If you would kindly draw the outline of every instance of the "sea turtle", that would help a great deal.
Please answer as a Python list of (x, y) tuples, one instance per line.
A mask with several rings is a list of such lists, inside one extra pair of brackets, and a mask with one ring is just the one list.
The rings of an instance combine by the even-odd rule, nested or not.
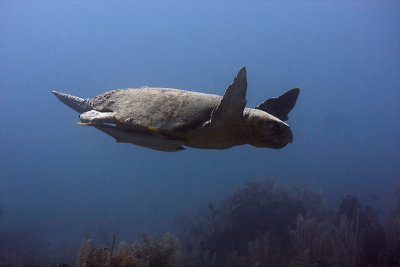
[(130, 143), (149, 148), (168, 152), (184, 150), (183, 146), (210, 149), (223, 149), (238, 145), (249, 144), (258, 147), (281, 148), (291, 142), (293, 137), (289, 125), (283, 122), (288, 119), (288, 114), (295, 105), (299, 92), (299, 88), (291, 89), (278, 98), (270, 98), (255, 108), (245, 108), (247, 87), (246, 70), (244, 66), (238, 73), (232, 84), (228, 86), (223, 97), (216, 95), (166, 88), (157, 88), (143, 87), (135, 89), (120, 89), (107, 92), (90, 99), (85, 99), (53, 91), (52, 92), (58, 99), (71, 108), (80, 113), (80, 120), (79, 124), (92, 126), (115, 138), (117, 142)]

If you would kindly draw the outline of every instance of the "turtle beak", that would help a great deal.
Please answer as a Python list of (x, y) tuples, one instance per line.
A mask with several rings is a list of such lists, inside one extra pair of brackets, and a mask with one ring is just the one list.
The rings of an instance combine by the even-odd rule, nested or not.
[(291, 130), (290, 129), (289, 127), (290, 132), (289, 139), (290, 144), (291, 143), (293, 143), (293, 135)]
[(279, 125), (279, 129), (277, 132), (278, 134), (276, 139), (274, 140), (273, 138), (273, 141), (269, 147), (274, 148), (282, 148), (286, 146), (288, 144), (293, 142), (293, 135), (289, 125), (283, 123)]
[(290, 126), (284, 123), (282, 124), (280, 124), (280, 134), (282, 138), (286, 144), (288, 143), (292, 143), (293, 141), (293, 135)]

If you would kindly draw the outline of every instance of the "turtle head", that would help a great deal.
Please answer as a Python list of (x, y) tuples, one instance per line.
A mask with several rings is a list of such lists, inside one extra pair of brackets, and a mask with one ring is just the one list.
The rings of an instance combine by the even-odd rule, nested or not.
[(264, 111), (256, 109), (248, 109), (246, 113), (247, 113), (246, 126), (247, 133), (248, 143), (256, 147), (281, 148), (292, 142), (293, 136), (289, 125), (277, 118)]

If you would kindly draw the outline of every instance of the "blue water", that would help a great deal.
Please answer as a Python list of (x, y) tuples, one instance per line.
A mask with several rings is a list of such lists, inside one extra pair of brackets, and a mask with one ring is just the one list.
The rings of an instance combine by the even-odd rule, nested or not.
[[(279, 2), (267, 3), (246, 1), (186, 2), (79, 2), (25, 2), (1, 1), (0, 7), (0, 204), (2, 211), (0, 230), (20, 238), (26, 233), (25, 242), (40, 243), (41, 251), (48, 251), (52, 260), (73, 258), (82, 239), (86, 237), (103, 240), (112, 233), (129, 240), (135, 240), (143, 232), (158, 233), (174, 231), (176, 216), (210, 201), (217, 201), (251, 180), (272, 177), (289, 184), (305, 181), (323, 190), (325, 203), (333, 205), (344, 194), (354, 194), (363, 202), (370, 202), (383, 213), (394, 186), (399, 183), (400, 173), (400, 105), (400, 4), (396, 2), (375, 1), (367, 2)], [(175, 88), (222, 95), (240, 68), (245, 65), (247, 69), (248, 85), (248, 106), (253, 107), (270, 97), (279, 95), (291, 88), (300, 87), (302, 91), (288, 122), (293, 130), (294, 142), (281, 150), (261, 149), (247, 145), (219, 151), (191, 149), (175, 153), (165, 153), (127, 144), (117, 144), (108, 136), (92, 128), (76, 125), (78, 114), (58, 101), (49, 91), (54, 90), (88, 98), (113, 89), (146, 86)]]

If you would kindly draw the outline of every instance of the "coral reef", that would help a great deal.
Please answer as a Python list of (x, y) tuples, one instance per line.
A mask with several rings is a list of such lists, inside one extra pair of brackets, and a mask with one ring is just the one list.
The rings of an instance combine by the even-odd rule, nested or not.
[(115, 234), (111, 247), (97, 246), (90, 240), (83, 240), (76, 263), (76, 266), (81, 267), (108, 267), (112, 266), (129, 267), (171, 267), (178, 266), (180, 253), (178, 240), (171, 234), (167, 233), (158, 239), (150, 239), (145, 233), (142, 237), (142, 243), (136, 243), (129, 245), (125, 241), (121, 241), (115, 249)]
[(377, 212), (368, 206), (363, 207), (355, 196), (345, 196), (339, 201), (335, 212), (321, 205), (321, 194), (312, 188), (308, 188), (305, 184), (292, 188), (280, 185), (271, 180), (257, 182), (253, 182), (222, 201), (216, 206), (209, 204), (208, 213), (201, 218), (188, 216), (181, 218), (182, 232), (181, 236), (183, 253), (182, 266), (367, 266), (400, 266), (400, 192), (398, 198), (398, 206), (389, 224), (385, 229), (379, 222)]
[(384, 228), (386, 235), (386, 248), (384, 252), (384, 257), (388, 265), (386, 266), (400, 266), (400, 184), (396, 187), (395, 194), (396, 198), (394, 202), (395, 206), (392, 209), (389, 220), (386, 223)]
[[(75, 265), (79, 267), (172, 267), (176, 266), (187, 267), (217, 267), (222, 266), (241, 267), (288, 266), (305, 266), (314, 267), (337, 266), (349, 267), (374, 266), (383, 267), (400, 266), (400, 186), (396, 192), (396, 199), (389, 215), (383, 223), (379, 220), (378, 213), (370, 206), (361, 204), (356, 197), (348, 195), (339, 200), (335, 209), (323, 206), (321, 193), (303, 183), (298, 186), (291, 187), (280, 184), (271, 179), (249, 183), (218, 203), (209, 203), (204, 212), (181, 215), (177, 221), (180, 229), (179, 238), (169, 233), (157, 238), (151, 238), (144, 233), (141, 241), (132, 244), (122, 241), (117, 244), (115, 234), (112, 241), (102, 229), (103, 242), (108, 246), (99, 246), (87, 239), (83, 241)], [(39, 260), (42, 254), (32, 247), (40, 248), (40, 239), (32, 229), (17, 239), (28, 242), (26, 246), (12, 241), (13, 237), (0, 232), (0, 266), (43, 266)], [(58, 266), (72, 266), (59, 262)]]
[(37, 225), (31, 225), (31, 226), (21, 231), (8, 231), (0, 230), (0, 267), (2, 263), (5, 266), (41, 266), (41, 262), (40, 259), (44, 257), (44, 253), (45, 243), (42, 237), (39, 233)]
[[(220, 202), (216, 207), (210, 203), (208, 215), (201, 220), (191, 222), (182, 235), (184, 253), (190, 256), (185, 259), (185, 266), (201, 266), (205, 264), (206, 254), (214, 257), (215, 266), (223, 266), (227, 264), (231, 266), (288, 266), (291, 255), (292, 240), (289, 229), (296, 228), (299, 214), (305, 214), (314, 215), (319, 209), (321, 198), (320, 194), (315, 190), (307, 189), (305, 185), (292, 189), (276, 183), (272, 180), (264, 180), (266, 181), (250, 182), (243, 188), (238, 190), (231, 196)], [(186, 222), (190, 221), (190, 217)]]

